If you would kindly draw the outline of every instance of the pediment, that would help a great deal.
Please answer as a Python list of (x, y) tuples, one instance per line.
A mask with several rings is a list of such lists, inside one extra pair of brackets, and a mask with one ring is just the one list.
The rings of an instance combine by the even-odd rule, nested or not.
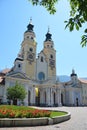
[(24, 79), (28, 79), (28, 77), (23, 73), (17, 72), (15, 73), (11, 73), (6, 76), (9, 76), (15, 78)]
[(17, 78), (26, 79), (24, 76), (18, 73), (19, 74), (12, 75), (11, 77)]

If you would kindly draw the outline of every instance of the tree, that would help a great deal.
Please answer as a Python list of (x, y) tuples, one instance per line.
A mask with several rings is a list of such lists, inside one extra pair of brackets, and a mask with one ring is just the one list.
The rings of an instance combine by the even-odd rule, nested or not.
[[(78, 30), (82, 27), (83, 23), (87, 22), (87, 0), (68, 0), (69, 3), (71, 8), (70, 13), (70, 17), (66, 22), (65, 20), (66, 25), (65, 28), (66, 28), (68, 27), (70, 31), (73, 31), (74, 29)], [(38, 5), (43, 6), (48, 10), (50, 14), (54, 14), (56, 11), (55, 4), (60, 0), (30, 0), (28, 1), (32, 2), (33, 5)], [(81, 43), (80, 43), (82, 47), (86, 46), (87, 42), (87, 27), (84, 31), (85, 34), (83, 35), (81, 39)]]
[(26, 95), (26, 92), (23, 86), (22, 86), (16, 82), (16, 84), (14, 86), (10, 87), (7, 88), (7, 99), (12, 100), (13, 100), (13, 104), (16, 105), (17, 105), (17, 99), (21, 100), (22, 102)]

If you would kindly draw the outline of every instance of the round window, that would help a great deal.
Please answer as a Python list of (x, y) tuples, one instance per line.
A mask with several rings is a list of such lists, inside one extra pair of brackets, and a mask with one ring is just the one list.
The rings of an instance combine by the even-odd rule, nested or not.
[(38, 76), (39, 80), (44, 80), (45, 78), (45, 74), (43, 72), (39, 72)]

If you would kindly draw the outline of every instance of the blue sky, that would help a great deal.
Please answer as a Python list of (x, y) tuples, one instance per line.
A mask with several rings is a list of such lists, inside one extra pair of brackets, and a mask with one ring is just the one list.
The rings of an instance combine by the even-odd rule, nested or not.
[(32, 4), (26, 0), (0, 0), (0, 70), (4, 69), (5, 68), (10, 68), (13, 66), (15, 58), (16, 58), (21, 46), (21, 43), (23, 39), (23, 35), (29, 22), (31, 16), (32, 18), (32, 22), (34, 26), (34, 31), (36, 35), (37, 47), (37, 55), (43, 48), (43, 43), (45, 39), (45, 34), (47, 33), (48, 27), (49, 26), (50, 27), (50, 31), (52, 35), (52, 39), (53, 39), (56, 51), (56, 61), (57, 71), (57, 75), (70, 75), (73, 68), (74, 68), (79, 77), (87, 77), (87, 62), (86, 58), (87, 54), (87, 47), (83, 48), (82, 48), (80, 44), (81, 36), (84, 32), (84, 30), (86, 26), (86, 24), (83, 25), (83, 28), (80, 29), (80, 31), (75, 31), (71, 32), (70, 33), (68, 29), (64, 30), (65, 25), (64, 20), (67, 20), (69, 17), (69, 5), (67, 1), (68, 0), (61, 0), (57, 5), (56, 3), (57, 13), (56, 11), (55, 15), (51, 15), (47, 12), (45, 8), (38, 6), (32, 6)]

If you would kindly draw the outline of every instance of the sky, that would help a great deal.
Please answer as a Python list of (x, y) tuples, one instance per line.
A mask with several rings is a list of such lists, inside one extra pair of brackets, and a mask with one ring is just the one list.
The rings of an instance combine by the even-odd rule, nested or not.
[(81, 37), (84, 33), (84, 29), (86, 28), (86, 24), (84, 24), (82, 28), (78, 31), (74, 30), (73, 32), (69, 32), (69, 28), (65, 29), (65, 25), (64, 21), (68, 19), (69, 17), (69, 13), (70, 9), (69, 4), (67, 0), (63, 0), (59, 1), (56, 5), (57, 11), (54, 15), (50, 15), (48, 11), (43, 7), (37, 6), (32, 6), (32, 4), (27, 0), (0, 0), (0, 71), (6, 68), (10, 68), (13, 67), (15, 58), (16, 58), (18, 53), (19, 53), (23, 39), (24, 32), (27, 30), (27, 26), (29, 23), (31, 16), (32, 18), (32, 23), (34, 26), (34, 31), (36, 35), (37, 49), (37, 55), (43, 48), (43, 43), (45, 39), (45, 36), (48, 30), (48, 27), (50, 27), (50, 32), (52, 35), (52, 39), (54, 42), (54, 46), (56, 50), (56, 61), (57, 75), (70, 75), (72, 71), (73, 68), (79, 77), (87, 77), (87, 62), (86, 58), (87, 54), (87, 47), (82, 48), (80, 44), (81, 38)]

